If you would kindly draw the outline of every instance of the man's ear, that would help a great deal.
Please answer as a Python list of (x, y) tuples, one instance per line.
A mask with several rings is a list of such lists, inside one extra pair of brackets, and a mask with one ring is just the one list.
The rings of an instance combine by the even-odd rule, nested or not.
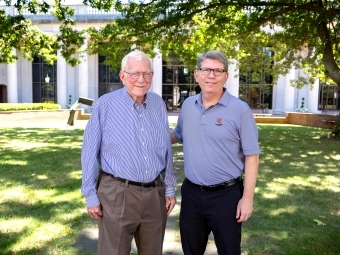
[(125, 74), (126, 76), (125, 72), (121, 71), (120, 71), (119, 76), (124, 86), (125, 84), (124, 85), (125, 78), (126, 77)]
[(194, 77), (196, 82), (199, 82), (197, 80), (198, 70), (194, 70)]

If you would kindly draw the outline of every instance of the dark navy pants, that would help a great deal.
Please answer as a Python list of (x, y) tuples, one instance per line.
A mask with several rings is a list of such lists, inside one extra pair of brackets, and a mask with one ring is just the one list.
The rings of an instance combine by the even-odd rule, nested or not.
[(243, 183), (239, 182), (231, 186), (221, 190), (213, 191), (203, 191), (199, 188), (185, 179), (182, 185), (181, 192), (182, 197), (180, 219), (180, 229), (182, 248), (185, 255), (203, 255), (205, 251), (210, 232), (213, 232), (215, 242), (217, 249), (219, 255), (241, 255), (240, 247), (241, 239), (241, 223), (237, 223), (236, 215), (237, 205), (243, 194)]

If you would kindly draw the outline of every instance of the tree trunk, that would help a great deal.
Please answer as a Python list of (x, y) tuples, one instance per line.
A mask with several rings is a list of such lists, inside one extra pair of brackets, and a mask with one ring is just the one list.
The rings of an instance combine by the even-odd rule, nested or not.
[(332, 42), (329, 30), (326, 23), (319, 18), (320, 22), (318, 27), (317, 28), (318, 33), (321, 40), (324, 44), (323, 53), (323, 61), (327, 74), (335, 83), (340, 89), (340, 69), (336, 61), (333, 53)]
[(336, 125), (332, 131), (332, 137), (339, 137), (340, 135), (340, 111), (339, 114), (338, 119)]

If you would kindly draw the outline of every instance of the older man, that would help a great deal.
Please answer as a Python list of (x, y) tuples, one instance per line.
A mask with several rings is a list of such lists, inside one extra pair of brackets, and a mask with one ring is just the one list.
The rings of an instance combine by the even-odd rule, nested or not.
[[(148, 91), (151, 85), (153, 74), (152, 60), (141, 51), (133, 51), (123, 58), (121, 68), (120, 77), (124, 85), (122, 89), (107, 94), (99, 98), (92, 112), (91, 117), (85, 130), (81, 160), (83, 172), (82, 192), (86, 199), (86, 204), (88, 212), (92, 218), (98, 219), (99, 229), (98, 255), (129, 255), (131, 250), (131, 243), (134, 236), (139, 255), (161, 255), (167, 216), (172, 210), (175, 204), (175, 189), (176, 179), (173, 171), (172, 152), (166, 108), (162, 98), (156, 94)], [(101, 170), (98, 189), (96, 189), (96, 183), (99, 173), (99, 168)]]

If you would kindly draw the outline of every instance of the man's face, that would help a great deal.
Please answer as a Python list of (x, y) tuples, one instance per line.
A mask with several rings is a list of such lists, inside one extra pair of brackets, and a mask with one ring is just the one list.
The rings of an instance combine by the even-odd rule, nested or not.
[[(228, 78), (228, 73), (226, 72), (222, 72), (224, 73), (220, 76), (216, 76), (212, 69), (208, 75), (203, 75), (200, 70), (195, 70), (195, 78), (199, 85), (201, 89), (203, 94), (210, 94), (208, 93), (215, 94), (221, 92), (223, 89), (223, 87), (226, 82)], [(219, 60), (209, 59), (208, 58), (203, 61), (202, 62), (200, 68), (220, 69), (224, 69), (224, 66)]]
[[(142, 58), (140, 61), (130, 57), (127, 61), (127, 64), (125, 70), (120, 72), (120, 77), (129, 94), (135, 102), (140, 103), (144, 102), (145, 96), (151, 85), (152, 80), (152, 72), (150, 63), (147, 58)], [(140, 74), (139, 77), (134, 78), (133, 76), (137, 74), (136, 73)], [(145, 77), (144, 78), (145, 74), (151, 74), (149, 77)]]

